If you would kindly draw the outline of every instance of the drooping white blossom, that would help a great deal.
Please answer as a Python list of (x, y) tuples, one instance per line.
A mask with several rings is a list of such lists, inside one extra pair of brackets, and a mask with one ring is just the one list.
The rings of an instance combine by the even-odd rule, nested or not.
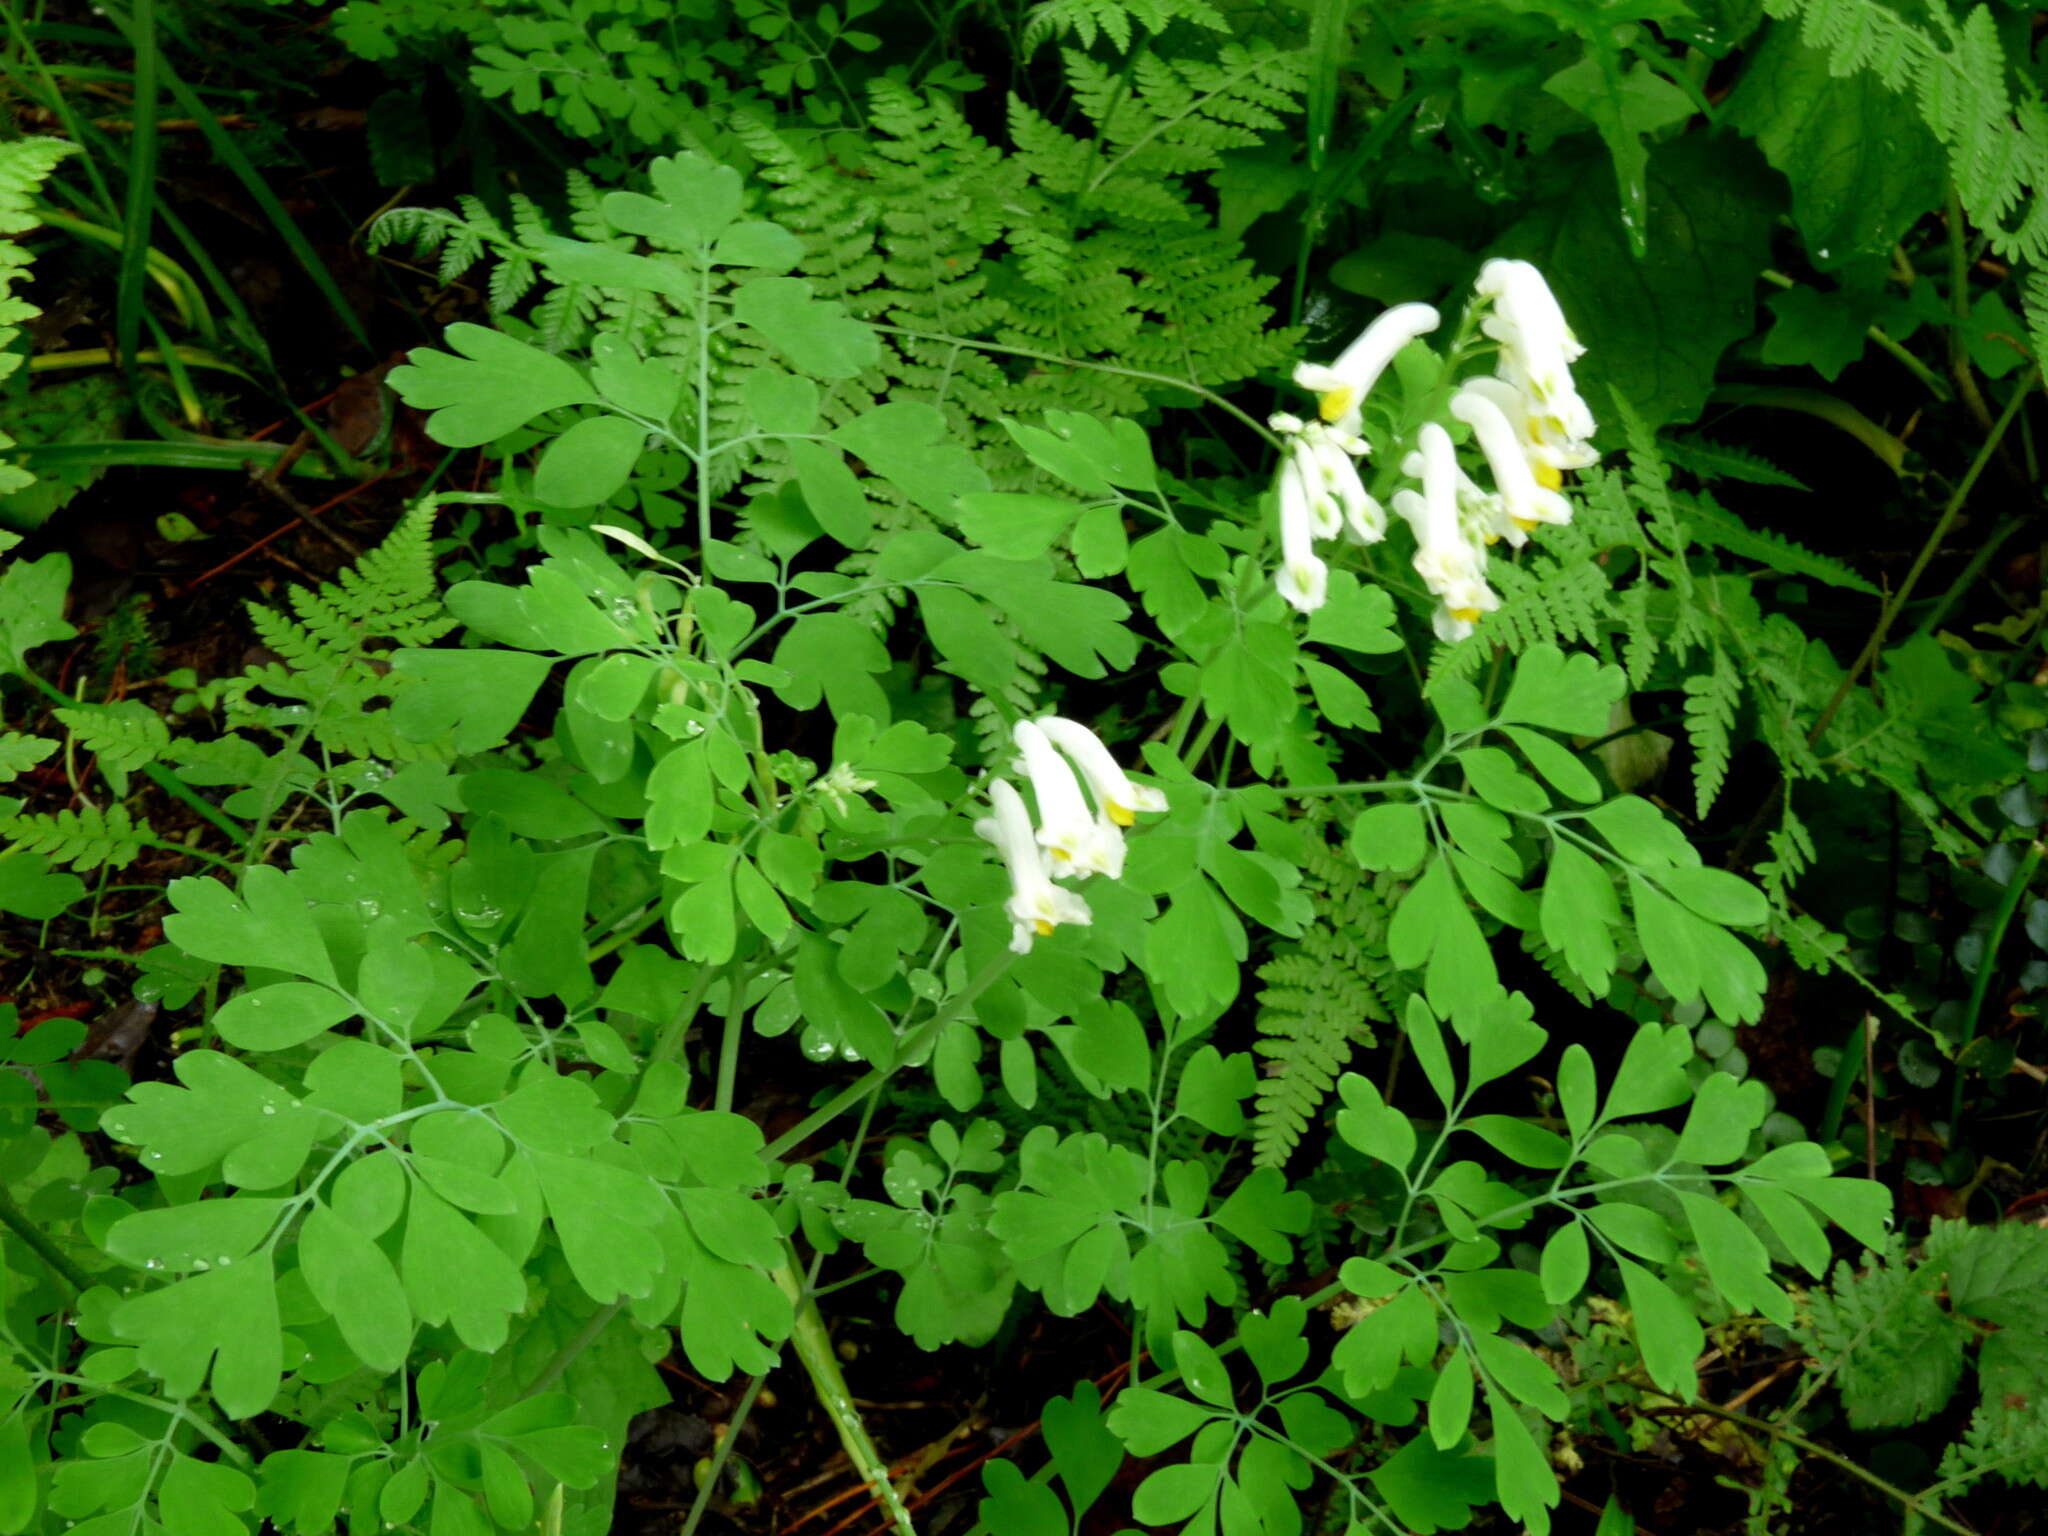
[(1297, 458), (1291, 454), (1282, 462), (1277, 489), (1282, 558), (1274, 583), (1284, 600), (1301, 613), (1312, 613), (1327, 601), (1328, 567), (1314, 552), (1314, 503), (1311, 489)]
[(1435, 308), (1418, 302), (1393, 306), (1377, 317), (1330, 365), (1302, 363), (1293, 370), (1294, 383), (1318, 394), (1318, 413), (1322, 421), (1354, 436), (1359, 429), (1361, 405), (1395, 355), (1412, 340), (1435, 329), (1440, 318)]
[(1365, 451), (1363, 441), (1320, 426), (1311, 426), (1295, 439), (1291, 449), (1310, 497), (1313, 527), (1317, 538), (1332, 539), (1347, 531), (1357, 543), (1372, 543), (1385, 536), (1385, 511), (1368, 492), (1358, 472), (1356, 461)]
[(1459, 504), (1459, 473), (1453, 444), (1442, 426), (1431, 421), (1419, 431), (1417, 448), (1403, 468), (1421, 480), (1421, 492), (1405, 489), (1395, 494), (1394, 509), (1409, 522), (1418, 543), (1412, 566), (1440, 602), (1432, 623), (1440, 639), (1453, 640), (1467, 638), (1482, 615), (1499, 607), (1499, 599), (1485, 580), (1487, 558), (1483, 538), (1461, 516)]
[[(1567, 436), (1555, 422), (1538, 421), (1530, 412), (1530, 404), (1524, 392), (1504, 378), (1480, 376), (1464, 381), (1458, 392), (1484, 398), (1497, 407), (1504, 416), (1539, 488), (1555, 491), (1562, 487), (1564, 471), (1587, 468), (1598, 461), (1599, 454), (1586, 439)], [(1588, 436), (1593, 429), (1590, 418), (1585, 425)]]
[(1087, 784), (1100, 816), (1105, 817), (1117, 828), (1131, 828), (1138, 813), (1166, 811), (1167, 799), (1159, 789), (1134, 783), (1099, 737), (1090, 729), (1073, 720), (1057, 716), (1045, 716), (1036, 722), (1043, 734), (1071, 760)]
[(1014, 725), (1011, 737), (1021, 756), (1038, 811), (1037, 842), (1044, 848), (1050, 874), (1083, 878), (1100, 873), (1114, 878), (1121, 873), (1124, 851), (1120, 829), (1091, 812), (1073, 768), (1057, 750), (1037, 723), (1026, 720)]
[(989, 794), (993, 815), (975, 822), (975, 833), (995, 845), (1005, 864), (1013, 889), (1004, 906), (1012, 925), (1011, 951), (1021, 954), (1029, 951), (1036, 937), (1049, 937), (1060, 924), (1089, 925), (1093, 916), (1084, 899), (1052, 881), (1021, 795), (1006, 780), (996, 779), (990, 783)]
[(1541, 273), (1530, 263), (1496, 258), (1483, 264), (1474, 290), (1492, 302), (1480, 329), (1501, 346), (1497, 374), (1523, 396), (1531, 442), (1554, 444), (1568, 454), (1586, 452), (1596, 426), (1592, 413), (1576, 390), (1570, 366), (1586, 350), (1572, 332), (1555, 297)]
[(1539, 483), (1509, 417), (1487, 391), (1467, 385), (1451, 398), (1450, 415), (1469, 425), (1492, 474), (1500, 509), (1508, 525), (1501, 530), (1517, 547), (1526, 539), (1527, 531), (1540, 524), (1566, 524), (1572, 519), (1571, 503), (1556, 490)]

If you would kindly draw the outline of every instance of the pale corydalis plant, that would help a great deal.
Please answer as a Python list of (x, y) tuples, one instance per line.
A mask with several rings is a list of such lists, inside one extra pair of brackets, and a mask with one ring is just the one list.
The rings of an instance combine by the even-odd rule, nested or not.
[(1159, 790), (1134, 783), (1093, 731), (1073, 720), (1053, 716), (1016, 723), (1011, 736), (1039, 813), (1035, 827), (1021, 795), (1006, 779), (996, 778), (988, 789), (993, 815), (976, 821), (976, 833), (996, 846), (1008, 871), (1012, 889), (1004, 907), (1012, 925), (1011, 951), (1027, 953), (1037, 938), (1048, 937), (1062, 924), (1089, 925), (1093, 916), (1085, 900), (1056, 881), (1093, 877), (1120, 878), (1125, 860), (1124, 829), (1134, 825), (1138, 814), (1165, 810), (1168, 802)]
[[(1483, 266), (1473, 288), (1481, 333), (1498, 347), (1495, 374), (1464, 380), (1448, 401), (1448, 421), (1470, 431), (1493, 485), (1489, 491), (1461, 466), (1445, 421), (1425, 422), (1402, 462), (1402, 472), (1420, 485), (1396, 492), (1391, 502), (1417, 539), (1412, 565), (1437, 603), (1431, 619), (1438, 638), (1453, 642), (1466, 638), (1500, 600), (1486, 579), (1489, 546), (1502, 540), (1519, 549), (1537, 526), (1570, 522), (1571, 504), (1560, 492), (1564, 472), (1596, 463), (1593, 416), (1572, 381), (1571, 366), (1584, 352), (1540, 272), (1527, 262), (1495, 258)], [(1428, 304), (1402, 304), (1385, 311), (1330, 364), (1298, 364), (1293, 382), (1317, 394), (1316, 420), (1278, 413), (1269, 422), (1287, 441), (1276, 485), (1281, 553), (1275, 584), (1285, 602), (1307, 614), (1328, 600), (1328, 567), (1315, 544), (1345, 536), (1358, 545), (1385, 538), (1387, 515), (1360, 478), (1356, 463), (1370, 451), (1362, 434), (1364, 401), (1401, 349), (1436, 328), (1439, 316)]]

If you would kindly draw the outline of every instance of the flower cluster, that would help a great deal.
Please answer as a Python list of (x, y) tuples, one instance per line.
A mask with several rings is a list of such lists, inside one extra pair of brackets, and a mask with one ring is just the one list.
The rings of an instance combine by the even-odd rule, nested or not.
[[(1518, 548), (1537, 524), (1569, 522), (1571, 505), (1559, 492), (1564, 471), (1588, 467), (1598, 458), (1589, 441), (1596, 423), (1572, 381), (1570, 366), (1583, 352), (1542, 275), (1527, 262), (1497, 259), (1484, 263), (1475, 285), (1475, 299), (1487, 307), (1479, 330), (1499, 346), (1495, 375), (1464, 380), (1448, 403), (1449, 417), (1469, 428), (1494, 484), (1489, 492), (1460, 467), (1449, 430), (1437, 420), (1424, 423), (1400, 469), (1420, 486), (1396, 491), (1391, 504), (1417, 538), (1413, 566), (1437, 601), (1434, 630), (1445, 641), (1463, 640), (1500, 601), (1487, 581), (1488, 546), (1503, 539)], [(1387, 514), (1364, 486), (1355, 462), (1369, 451), (1360, 433), (1362, 402), (1401, 348), (1436, 328), (1440, 316), (1427, 304), (1402, 304), (1383, 312), (1331, 365), (1300, 364), (1293, 381), (1319, 396), (1316, 421), (1276, 414), (1270, 424), (1289, 439), (1277, 486), (1282, 554), (1275, 585), (1288, 603), (1306, 614), (1326, 601), (1327, 568), (1314, 543), (1344, 534), (1361, 544), (1385, 538)]]
[(1090, 909), (1078, 894), (1055, 882), (1062, 878), (1080, 879), (1099, 874), (1115, 880), (1122, 874), (1125, 854), (1124, 830), (1134, 824), (1137, 813), (1164, 811), (1168, 805), (1161, 791), (1133, 783), (1100, 739), (1086, 727), (1062, 717), (1017, 722), (1012, 735), (1039, 811), (1036, 829), (1020, 794), (1006, 779), (993, 780), (989, 792), (993, 815), (976, 821), (975, 832), (1000, 850), (1013, 887), (1005, 908), (1012, 924), (1011, 950), (1021, 954), (1062, 923), (1085, 925), (1092, 921)]

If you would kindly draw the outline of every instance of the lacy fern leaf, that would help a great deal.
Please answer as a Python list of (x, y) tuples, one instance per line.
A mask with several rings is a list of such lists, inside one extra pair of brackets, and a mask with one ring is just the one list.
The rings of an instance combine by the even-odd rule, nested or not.
[(257, 727), (288, 738), (303, 732), (331, 752), (403, 762), (446, 753), (400, 739), (378, 701), (389, 696), (390, 683), (377, 653), (395, 646), (426, 647), (455, 627), (439, 600), (430, 541), (432, 510), (422, 507), (405, 514), (385, 541), (328, 584), (292, 591), (289, 614), (253, 602), (247, 606), (255, 631), (280, 660), (256, 667), (221, 688), (231, 725)]
[(1743, 684), (1726, 649), (1716, 648), (1711, 669), (1685, 678), (1685, 724), (1695, 755), (1694, 774), (1697, 815), (1705, 817), (1726, 779), (1732, 753), (1732, 731)]
[(1028, 57), (1048, 39), (1072, 39), (1085, 48), (1094, 46), (1098, 36), (1110, 42), (1119, 53), (1128, 52), (1135, 36), (1142, 32), (1161, 33), (1178, 20), (1218, 33), (1226, 33), (1230, 27), (1221, 12), (1204, 0), (1043, 0), (1028, 13), (1021, 50)]
[(1257, 971), (1261, 981), (1255, 1050), (1266, 1061), (1256, 1100), (1253, 1134), (1255, 1166), (1278, 1167), (1288, 1159), (1357, 1046), (1374, 1042), (1373, 1024), (1392, 1017), (1382, 988), (1391, 969), (1384, 957), (1384, 938), (1389, 912), (1381, 890), (1346, 851), (1321, 841), (1318, 830), (1310, 827), (1311, 846), (1303, 885), (1314, 907), (1314, 918), (1299, 940), (1284, 947)]
[(153, 835), (148, 825), (138, 823), (118, 802), (103, 809), (89, 805), (48, 814), (28, 813), (0, 817), (0, 838), (18, 850), (42, 854), (53, 864), (86, 872), (106, 866), (119, 866), (130, 862)]

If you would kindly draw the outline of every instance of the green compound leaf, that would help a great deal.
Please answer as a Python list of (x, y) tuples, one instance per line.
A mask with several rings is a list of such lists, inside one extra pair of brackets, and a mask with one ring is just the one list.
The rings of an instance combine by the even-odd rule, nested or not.
[(116, 1336), (136, 1345), (139, 1366), (162, 1380), (166, 1395), (179, 1399), (197, 1394), (211, 1369), (211, 1391), (222, 1412), (231, 1418), (248, 1418), (267, 1409), (278, 1392), (283, 1372), (281, 1332), (274, 1273), (268, 1253), (260, 1253), (224, 1268), (218, 1267), (121, 1302), (108, 1321)]
[(1739, 1081), (1725, 1072), (1716, 1072), (1698, 1087), (1673, 1156), (1679, 1161), (1713, 1165), (1737, 1162), (1747, 1151), (1751, 1133), (1761, 1125), (1768, 1111), (1768, 1098), (1762, 1082)]
[(407, 1358), (413, 1333), (413, 1316), (397, 1272), (383, 1250), (343, 1214), (317, 1203), (300, 1229), (298, 1248), (300, 1267), (315, 1298), (328, 1310), (352, 1351), (372, 1370), (397, 1371)]
[(1475, 1510), (1493, 1497), (1495, 1488), (1494, 1459), (1471, 1454), (1448, 1454), (1437, 1447), (1430, 1435), (1417, 1435), (1367, 1476), (1404, 1527), (1420, 1536), (1434, 1536), (1437, 1532), (1463, 1529), (1472, 1523)]
[(1548, 797), (1536, 781), (1520, 771), (1504, 749), (1489, 746), (1465, 749), (1452, 755), (1453, 759), (1466, 774), (1473, 790), (1489, 804), (1511, 814), (1539, 817), (1551, 808)]
[(1508, 726), (1503, 730), (1538, 772), (1555, 790), (1571, 799), (1590, 804), (1601, 797), (1599, 781), (1580, 756), (1552, 738), (1522, 727)]
[(1083, 512), (1079, 504), (1042, 495), (1017, 493), (973, 492), (960, 496), (956, 510), (961, 529), (971, 541), (1003, 559), (1026, 560), (1045, 554)]
[(1197, 1335), (1177, 1329), (1173, 1335), (1173, 1361), (1187, 1387), (1195, 1396), (1220, 1408), (1229, 1409), (1234, 1399), (1228, 1371), (1216, 1351)]
[(549, 442), (536, 468), (533, 483), (535, 497), (553, 505), (572, 508), (596, 506), (610, 499), (627, 482), (648, 442), (648, 428), (639, 421), (609, 414), (586, 417)]
[(451, 447), (478, 447), (494, 441), (546, 412), (568, 406), (597, 403), (596, 395), (582, 375), (566, 361), (500, 332), (463, 321), (449, 326), (444, 336), (459, 356), (424, 347), (409, 353), (409, 362), (388, 374), (388, 383), (408, 405), (432, 411), (426, 426), (433, 439)]
[(526, 1304), (524, 1276), (502, 1250), (440, 1196), (417, 1184), (411, 1191), (400, 1265), (406, 1297), (415, 1316), (432, 1326), (450, 1322), (461, 1341), (472, 1349), (494, 1353), (505, 1341), (510, 1316)]
[(669, 421), (681, 399), (682, 377), (675, 359), (665, 356), (643, 357), (625, 333), (608, 330), (594, 337), (591, 344), (591, 380), (606, 400), (620, 411), (659, 424)]
[(285, 971), (332, 984), (337, 978), (306, 899), (281, 870), (260, 865), (246, 870), (240, 899), (218, 880), (193, 876), (173, 881), (166, 892), (176, 911), (164, 919), (165, 934), (188, 954), (218, 963)]
[(1765, 1245), (1735, 1211), (1711, 1198), (1689, 1191), (1679, 1191), (1679, 1198), (1708, 1273), (1724, 1298), (1738, 1309), (1756, 1312), (1787, 1328), (1794, 1322), (1791, 1299), (1769, 1279), (1770, 1257)]
[(766, 221), (746, 221), (731, 227), (718, 240), (711, 251), (711, 260), (718, 265), (782, 272), (798, 266), (806, 251), (801, 239), (778, 224)]
[(1596, 737), (1609, 729), (1611, 707), (1628, 686), (1624, 672), (1587, 653), (1566, 654), (1554, 645), (1542, 643), (1530, 647), (1517, 658), (1512, 681), (1496, 716), (1497, 723), (1534, 725), (1567, 734)]
[(508, 649), (475, 648), (459, 650), (401, 650), (391, 654), (392, 672), (405, 684), (396, 690), (390, 719), (401, 737), (410, 742), (446, 741), (459, 755), (483, 752), (504, 742), (516, 727), (551, 669), (551, 659)]
[(1464, 1439), (1470, 1422), (1475, 1396), (1475, 1380), (1470, 1357), (1463, 1349), (1456, 1349), (1444, 1362), (1428, 1400), (1428, 1420), (1430, 1437), (1440, 1451), (1454, 1450)]
[(53, 872), (49, 861), (40, 854), (17, 848), (0, 861), (0, 910), (37, 922), (54, 917), (84, 895), (86, 887), (79, 877), (71, 873)]
[(324, 1536), (335, 1528), (335, 1521), (346, 1498), (353, 1457), (319, 1451), (296, 1449), (274, 1452), (264, 1458), (260, 1466), (257, 1511), (281, 1529), (289, 1529), (296, 1536)]
[(1502, 1507), (1509, 1517), (1535, 1530), (1548, 1529), (1548, 1510), (1561, 1500), (1560, 1484), (1544, 1453), (1519, 1414), (1507, 1403), (1496, 1398), (1490, 1407), (1493, 1436), (1495, 1490)]
[(1545, 1299), (1554, 1305), (1564, 1306), (1576, 1299), (1590, 1275), (1590, 1245), (1584, 1226), (1574, 1219), (1556, 1231), (1546, 1243), (1540, 1259), (1539, 1273)]
[(62, 553), (51, 553), (32, 561), (10, 561), (0, 573), (0, 671), (21, 672), (26, 654), (44, 643), (74, 637), (78, 631), (63, 618), (72, 572), (70, 557)]
[(237, 995), (221, 1006), (215, 1016), (215, 1025), (224, 1040), (242, 1049), (263, 1052), (280, 1051), (307, 1042), (332, 1027), (356, 1016), (355, 1004), (328, 987), (302, 982), (276, 984)]
[(799, 278), (775, 276), (756, 279), (738, 290), (733, 302), (735, 316), (756, 331), (798, 371), (822, 379), (847, 379), (875, 366), (880, 358), (879, 340), (872, 328), (848, 315), (841, 304), (814, 299), (811, 283)]
[(117, 1221), (108, 1233), (104, 1246), (111, 1255), (150, 1270), (203, 1271), (245, 1259), (271, 1230), (287, 1204), (285, 1200), (238, 1197), (139, 1212)]
[(102, 1129), (120, 1140), (142, 1146), (144, 1166), (159, 1176), (205, 1172), (231, 1157), (280, 1137), (279, 1145), (297, 1144), (301, 1161), (310, 1144), (315, 1117), (294, 1096), (233, 1058), (214, 1051), (194, 1050), (179, 1056), (172, 1067), (181, 1087), (165, 1083), (139, 1083), (129, 1090), (130, 1104), (109, 1109), (102, 1117)]
[(1352, 1147), (1404, 1171), (1415, 1156), (1417, 1135), (1407, 1116), (1386, 1103), (1371, 1080), (1348, 1072), (1339, 1081), (1339, 1090), (1345, 1106), (1337, 1115), (1337, 1130)]
[(1646, 1369), (1657, 1386), (1688, 1403), (1698, 1395), (1698, 1382), (1695, 1365), (1705, 1346), (1705, 1334), (1692, 1307), (1652, 1273), (1628, 1259), (1616, 1259)]
[(655, 196), (624, 192), (608, 194), (602, 203), (605, 217), (616, 228), (627, 233), (642, 235), (658, 245), (677, 251), (698, 251), (710, 245), (740, 216), (744, 184), (739, 171), (695, 153), (656, 158), (647, 168)]
[(1049, 411), (1043, 428), (1005, 418), (1004, 428), (1035, 465), (1089, 496), (1109, 496), (1117, 488), (1147, 492), (1159, 489), (1149, 436), (1138, 422), (1125, 417), (1100, 418), (1081, 412)]

